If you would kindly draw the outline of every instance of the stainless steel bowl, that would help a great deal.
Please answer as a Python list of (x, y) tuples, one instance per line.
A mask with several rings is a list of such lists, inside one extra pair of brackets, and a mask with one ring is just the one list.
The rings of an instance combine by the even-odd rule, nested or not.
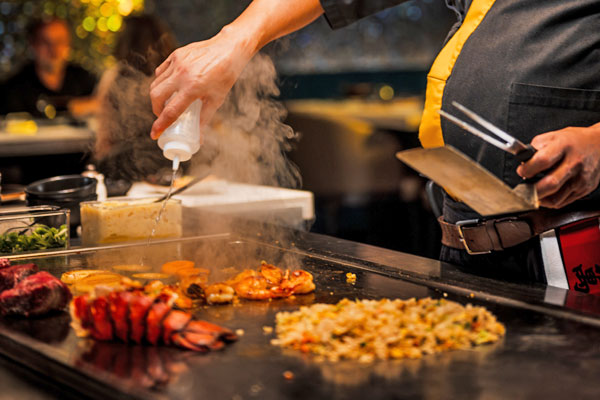
[(44, 199), (78, 199), (96, 194), (97, 179), (80, 175), (64, 175), (44, 179), (32, 183), (27, 186), (25, 190), (27, 198), (32, 197)]

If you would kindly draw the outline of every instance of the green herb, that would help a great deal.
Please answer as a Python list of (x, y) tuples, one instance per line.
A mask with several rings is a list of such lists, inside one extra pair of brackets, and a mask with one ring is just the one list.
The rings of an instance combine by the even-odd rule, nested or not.
[(490, 334), (486, 329), (479, 331), (475, 340), (475, 343), (479, 345), (479, 344), (483, 344), (491, 341), (492, 339)]
[(68, 239), (68, 230), (67, 226), (63, 224), (59, 228), (51, 227), (41, 224), (34, 226), (26, 231), (16, 232), (8, 232), (0, 235), (0, 254), (7, 254), (46, 249), (65, 247)]

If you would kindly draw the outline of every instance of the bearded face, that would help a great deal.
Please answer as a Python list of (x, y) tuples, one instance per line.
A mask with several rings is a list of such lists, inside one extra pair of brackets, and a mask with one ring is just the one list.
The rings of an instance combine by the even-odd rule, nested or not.
[(32, 45), (34, 52), (36, 65), (42, 70), (48, 73), (56, 73), (66, 67), (71, 48), (71, 36), (68, 28), (64, 22), (58, 21), (53, 21), (39, 28), (39, 29), (33, 40)]

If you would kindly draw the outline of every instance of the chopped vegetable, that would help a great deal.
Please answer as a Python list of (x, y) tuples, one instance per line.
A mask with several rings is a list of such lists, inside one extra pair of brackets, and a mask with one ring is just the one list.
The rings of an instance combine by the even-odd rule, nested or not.
[(183, 268), (178, 270), (174, 273), (179, 277), (182, 278), (189, 276), (199, 275), (203, 274), (204, 275), (208, 275), (209, 271), (205, 269), (195, 268)]
[(168, 274), (172, 274), (177, 275), (179, 270), (188, 269), (194, 268), (195, 264), (193, 261), (183, 260), (177, 260), (171, 261), (166, 263), (162, 265), (161, 271)]
[(269, 326), (263, 326), (262, 329), (263, 329), (263, 333), (266, 334), (271, 334), (273, 331), (273, 327)]
[(293, 379), (294, 377), (294, 373), (288, 370), (286, 371), (284, 371), (283, 375), (284, 379), (289, 380)]
[(46, 226), (42, 224), (38, 224), (20, 232), (13, 231), (0, 234), (0, 254), (4, 254), (19, 253), (29, 251), (48, 249), (66, 247), (68, 236), (68, 227), (64, 224), (58, 228)]
[(91, 292), (96, 286), (101, 285), (112, 287), (119, 286), (124, 276), (114, 273), (110, 272), (101, 273), (93, 274), (78, 280), (74, 284), (75, 291), (80, 293)]
[(121, 265), (116, 265), (112, 267), (114, 270), (128, 272), (146, 272), (151, 270), (152, 268), (148, 266), (135, 264), (125, 264)]
[(163, 280), (172, 278), (172, 275), (164, 273), (146, 272), (142, 273), (133, 274), (132, 277), (137, 279), (152, 280)]
[(104, 273), (110, 273), (110, 271), (94, 269), (80, 269), (78, 270), (74, 270), (63, 273), (61, 277), (61, 281), (66, 284), (70, 285), (75, 283), (78, 281), (91, 275), (99, 274)]

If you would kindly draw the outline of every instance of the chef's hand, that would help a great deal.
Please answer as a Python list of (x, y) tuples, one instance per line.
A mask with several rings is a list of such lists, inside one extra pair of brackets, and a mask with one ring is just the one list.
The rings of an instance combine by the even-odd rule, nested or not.
[(154, 114), (158, 116), (152, 126), (151, 137), (156, 140), (164, 130), (173, 123), (182, 112), (196, 99), (201, 99), (202, 107), (200, 124), (204, 125), (209, 122), (216, 111), (222, 104), (227, 94), (248, 62), (255, 53), (227, 32), (222, 31), (218, 35), (206, 41), (193, 43), (175, 50), (156, 70), (156, 78), (151, 85), (150, 95)]
[(531, 178), (541, 172), (545, 172), (545, 176), (536, 183), (536, 187), (540, 201), (541, 206), (552, 208), (561, 208), (585, 196), (597, 188), (600, 180), (600, 122), (590, 127), (585, 128), (577, 127), (570, 127), (559, 130), (541, 134), (533, 138), (531, 145), (538, 150), (531, 159), (517, 168), (517, 173), (524, 178)]
[(243, 13), (214, 37), (205, 41), (193, 43), (176, 50), (156, 69), (156, 78), (152, 84), (150, 94), (154, 114), (158, 117), (152, 126), (151, 137), (156, 140), (164, 130), (173, 123), (182, 112), (197, 98), (203, 101), (200, 119), (200, 125), (207, 125), (214, 114), (224, 101), (228, 93), (250, 59), (265, 45), (271, 41), (303, 27), (314, 20), (324, 12), (319, 0), (254, 0)]

